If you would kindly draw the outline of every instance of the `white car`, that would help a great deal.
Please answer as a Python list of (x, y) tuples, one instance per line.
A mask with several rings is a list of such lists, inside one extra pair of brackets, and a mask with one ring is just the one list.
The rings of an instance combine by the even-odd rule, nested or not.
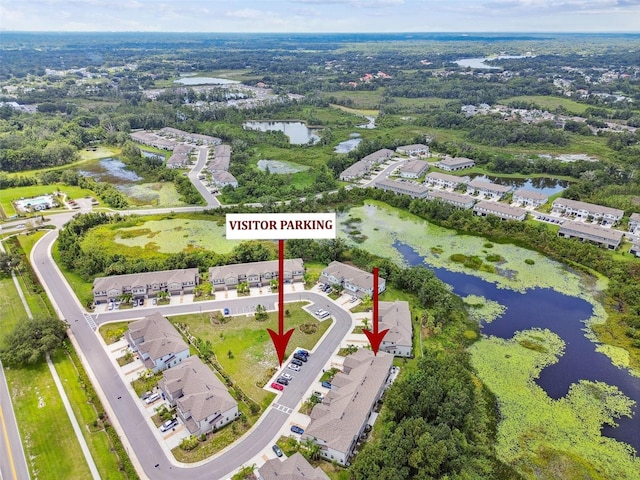
[(144, 400), (146, 404), (151, 404), (160, 399), (160, 394), (156, 393), (155, 393), (151, 395)]
[(289, 364), (287, 368), (289, 369), (297, 372), (300, 371), (300, 366), (293, 364)]
[(285, 379), (288, 380), (292, 380), (293, 377), (290, 374), (286, 373), (282, 373), (280, 376), (280, 377)]
[(160, 427), (161, 432), (165, 432), (171, 429), (176, 426), (178, 422), (176, 418), (165, 421)]

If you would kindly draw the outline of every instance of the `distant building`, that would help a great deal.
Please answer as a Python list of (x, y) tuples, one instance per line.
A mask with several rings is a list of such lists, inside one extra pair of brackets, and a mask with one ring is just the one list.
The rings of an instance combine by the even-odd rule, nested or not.
[(172, 406), (176, 406), (176, 412), (186, 427), (190, 434), (197, 436), (221, 428), (239, 417), (238, 403), (230, 394), (226, 387), (213, 371), (196, 356), (184, 360), (181, 364), (163, 372), (163, 376), (158, 385), (168, 403)]
[(468, 183), (470, 180), (468, 176), (461, 177), (438, 172), (433, 172), (426, 175), (425, 180), (430, 186), (435, 187), (454, 189), (460, 185)]
[(632, 244), (629, 251), (631, 254), (637, 256), (635, 257), (640, 257), (640, 242), (636, 243), (632, 243)]
[(559, 229), (558, 235), (565, 238), (577, 238), (583, 241), (589, 241), (608, 248), (614, 250), (620, 246), (624, 233), (614, 229), (601, 227), (597, 225), (582, 222), (566, 221)]
[(257, 476), (258, 480), (330, 480), (330, 477), (322, 471), (320, 467), (315, 468), (298, 452), (282, 461), (279, 459), (270, 459), (261, 467), (257, 471)]
[(547, 203), (548, 199), (548, 195), (538, 192), (536, 192), (523, 189), (519, 189), (513, 193), (513, 202), (519, 204), (536, 208)]
[(190, 268), (155, 272), (151, 272), (103, 277), (95, 277), (93, 284), (94, 303), (98, 304), (109, 301), (114, 301), (124, 294), (131, 295), (133, 299), (155, 297), (160, 292), (166, 292), (173, 295), (192, 293), (195, 287), (200, 282), (198, 268)]
[(460, 208), (467, 209), (472, 208), (475, 202), (474, 198), (470, 196), (454, 192), (450, 192), (445, 190), (431, 190), (428, 195), (427, 200), (439, 200), (453, 205)]
[(503, 203), (496, 202), (480, 201), (473, 208), (474, 214), (481, 216), (493, 215), (505, 220), (523, 221), (526, 217), (526, 211), (520, 208), (507, 205)]
[(335, 461), (342, 465), (347, 464), (359, 439), (370, 419), (373, 410), (384, 391), (393, 362), (393, 356), (381, 351), (375, 356), (369, 349), (360, 349), (344, 359), (344, 371), (336, 375), (331, 383), (332, 387), (321, 403), (315, 405), (310, 415), (311, 421), (303, 435), (303, 439), (309, 438), (321, 447), (321, 456), (330, 461)]
[[(321, 272), (320, 281), (329, 284), (339, 284), (348, 292), (355, 296), (362, 298), (368, 295), (373, 298), (373, 274), (362, 270), (356, 267), (342, 263), (343, 262), (333, 261)], [(378, 293), (382, 293), (386, 288), (386, 280), (380, 276), (378, 279)]]
[(429, 147), (423, 144), (414, 144), (410, 145), (401, 146), (396, 148), (396, 152), (407, 155), (416, 156), (425, 156), (429, 155)]
[(137, 352), (145, 367), (156, 373), (175, 366), (181, 363), (190, 356), (189, 347), (180, 334), (167, 319), (157, 311), (141, 320), (130, 323), (129, 328), (124, 335), (131, 349)]
[(426, 198), (429, 192), (429, 189), (423, 185), (418, 184), (407, 181), (396, 181), (389, 178), (375, 181), (374, 186), (382, 190), (396, 192), (394, 193), (407, 195), (413, 198)]
[(628, 224), (628, 231), (636, 235), (640, 235), (640, 214), (638, 213), (632, 213), (630, 216)]
[(376, 166), (392, 157), (394, 151), (387, 149), (382, 149), (366, 156), (343, 171), (340, 175), (340, 180), (345, 181), (349, 181), (360, 178), (366, 175)]
[(394, 302), (379, 302), (378, 310), (379, 324), (379, 331), (390, 329), (383, 338), (380, 346), (380, 350), (399, 357), (413, 357), (413, 331), (411, 314), (408, 302), (404, 301), (396, 301)]
[(135, 142), (161, 149), (172, 151), (177, 143), (173, 140), (169, 140), (154, 133), (149, 131), (138, 131), (130, 133), (131, 139)]
[(436, 164), (442, 169), (448, 171), (456, 171), (468, 168), (475, 166), (475, 162), (469, 158), (461, 157), (456, 157), (452, 158), (448, 157), (441, 160)]
[(175, 139), (175, 141), (199, 144), (210, 145), (218, 145), (222, 143), (220, 138), (200, 134), (192, 133), (169, 127), (165, 127), (158, 131), (158, 135)]
[(229, 145), (216, 145), (213, 151), (214, 155), (212, 160), (208, 164), (207, 168), (210, 172), (223, 171), (227, 171), (229, 167), (230, 163), (231, 149)]
[(592, 219), (598, 221), (605, 225), (613, 225), (620, 221), (624, 214), (623, 210), (613, 208), (564, 198), (556, 198), (552, 205), (552, 212), (559, 213), (569, 216), (574, 216), (585, 220)]
[[(209, 271), (209, 279), (212, 284), (214, 290), (218, 290), (232, 288), (236, 288), (239, 283), (247, 282), (250, 287), (254, 287), (263, 285), (268, 286), (272, 279), (278, 279), (279, 272), (277, 259), (272, 261), (266, 261), (211, 267)], [(304, 272), (304, 264), (302, 259), (284, 259), (284, 273), (283, 282), (290, 283), (303, 280)]]
[(420, 160), (411, 160), (399, 167), (400, 176), (403, 178), (409, 178), (416, 179), (420, 177), (428, 170), (429, 166), (428, 162)]

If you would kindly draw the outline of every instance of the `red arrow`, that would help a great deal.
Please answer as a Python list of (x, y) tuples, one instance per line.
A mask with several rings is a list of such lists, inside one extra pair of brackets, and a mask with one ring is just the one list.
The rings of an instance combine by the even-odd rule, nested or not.
[(267, 329), (271, 337), (279, 359), (279, 364), (282, 365), (288, 343), (294, 331), (294, 328), (284, 333), (284, 293), (283, 288), (284, 266), (284, 240), (279, 240), (279, 262), (278, 285), (278, 294), (279, 300), (278, 314), (279, 332), (277, 333), (271, 329)]
[(362, 330), (368, 338), (375, 356), (376, 356), (383, 338), (389, 330), (387, 329), (380, 332), (378, 330), (378, 320), (379, 322), (378, 313), (378, 268), (374, 266), (373, 273), (373, 332), (367, 329)]

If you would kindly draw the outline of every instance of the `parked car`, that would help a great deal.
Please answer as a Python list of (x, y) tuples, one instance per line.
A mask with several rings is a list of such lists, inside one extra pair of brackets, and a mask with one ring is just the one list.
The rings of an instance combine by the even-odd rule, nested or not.
[(157, 298), (154, 297), (152, 300), (152, 304), (155, 305), (157, 305)]
[(160, 399), (160, 394), (156, 393), (154, 393), (144, 400), (146, 404), (151, 404)]
[(278, 377), (276, 380), (277, 383), (283, 385), (288, 385), (289, 382), (290, 381), (285, 378), (281, 377)]
[(133, 307), (137, 307), (138, 305), (138, 300), (136, 299), (134, 300), (133, 301)]
[(143, 394), (141, 397), (142, 400), (146, 400), (148, 398), (152, 395), (152, 392), (150, 391), (148, 391), (144, 393)]
[(281, 376), (283, 378), (290, 381), (293, 377), (290, 374), (286, 373), (282, 373)]
[(113, 303), (109, 303), (108, 306), (108, 310), (112, 310), (114, 309), (114, 305)]
[(295, 359), (299, 360), (303, 362), (307, 362), (307, 357), (304, 355), (298, 354), (300, 353), (296, 353), (293, 355), (294, 359)]
[(229, 315), (230, 311), (228, 308), (224, 308), (223, 312), (225, 316)]
[(282, 457), (283, 455), (283, 453), (279, 446), (274, 444), (272, 447), (272, 449), (274, 452), (278, 457)]
[(139, 305), (142, 306), (144, 305), (144, 298), (140, 298), (142, 299), (139, 299)]
[(303, 355), (307, 357), (311, 354), (307, 351), (302, 349), (298, 349), (296, 353)]
[(294, 433), (302, 435), (304, 432), (304, 430), (300, 427), (296, 425), (292, 425), (291, 427), (291, 431)]
[(173, 428), (178, 424), (178, 419), (174, 418), (164, 422), (160, 427), (161, 432), (165, 432)]
[(271, 384), (271, 388), (275, 389), (276, 390), (283, 391), (284, 387), (284, 386), (278, 383), (274, 382)]
[(287, 368), (293, 371), (297, 371), (296, 372), (300, 371), (300, 366), (293, 363), (290, 363)]
[(291, 364), (299, 367), (303, 365), (303, 362), (296, 358), (295, 358), (291, 360)]
[(326, 381), (322, 381), (321, 385), (326, 388), (332, 389), (331, 388), (331, 383)]

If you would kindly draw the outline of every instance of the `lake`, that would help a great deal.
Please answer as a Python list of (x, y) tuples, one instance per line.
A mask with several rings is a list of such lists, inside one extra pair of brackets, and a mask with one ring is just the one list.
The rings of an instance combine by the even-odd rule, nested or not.
[(186, 86), (203, 85), (217, 85), (238, 84), (242, 82), (227, 79), (212, 77), (184, 77), (174, 81), (174, 83), (178, 83)]
[(453, 292), (458, 296), (476, 295), (498, 302), (506, 307), (504, 314), (490, 323), (482, 325), (482, 333), (506, 339), (511, 339), (516, 331), (545, 327), (560, 336), (566, 344), (564, 354), (559, 358), (557, 363), (544, 368), (536, 382), (552, 398), (557, 399), (567, 394), (570, 385), (582, 379), (603, 382), (617, 387), (637, 404), (633, 407), (634, 416), (617, 418), (618, 427), (605, 426), (602, 431), (604, 435), (629, 444), (640, 452), (640, 429), (637, 415), (640, 402), (640, 380), (624, 369), (616, 368), (607, 356), (596, 351), (596, 345), (584, 335), (585, 321), (591, 317), (593, 306), (585, 300), (563, 294), (548, 288), (529, 289), (524, 293), (498, 287), (494, 284), (468, 274), (432, 267), (409, 245), (396, 241), (393, 246), (409, 265), (425, 265), (433, 270), (438, 278), (453, 287)]
[(502, 67), (493, 66), (485, 63), (485, 62), (490, 60), (507, 59), (512, 59), (523, 58), (528, 57), (525, 55), (498, 55), (498, 56), (479, 58), (465, 58), (457, 60), (454, 63), (458, 64), (459, 66), (467, 68), (482, 69), (501, 69)]
[(257, 130), (265, 132), (270, 131), (279, 131), (284, 133), (289, 139), (291, 144), (300, 145), (311, 143), (315, 143), (321, 139), (318, 135), (319, 129), (309, 129), (305, 123), (296, 121), (249, 121), (243, 123), (243, 128), (250, 130)]
[(86, 162), (78, 172), (82, 175), (93, 178), (98, 181), (110, 183), (117, 187), (131, 184), (142, 179), (134, 172), (128, 169), (125, 163), (116, 158), (106, 158), (93, 162)]
[(542, 193), (550, 196), (551, 195), (561, 192), (569, 186), (570, 182), (551, 178), (523, 178), (501, 177), (482, 175), (477, 175), (471, 174), (470, 178), (478, 178), (486, 180), (496, 184), (512, 186), (516, 190), (522, 188), (531, 191)]

